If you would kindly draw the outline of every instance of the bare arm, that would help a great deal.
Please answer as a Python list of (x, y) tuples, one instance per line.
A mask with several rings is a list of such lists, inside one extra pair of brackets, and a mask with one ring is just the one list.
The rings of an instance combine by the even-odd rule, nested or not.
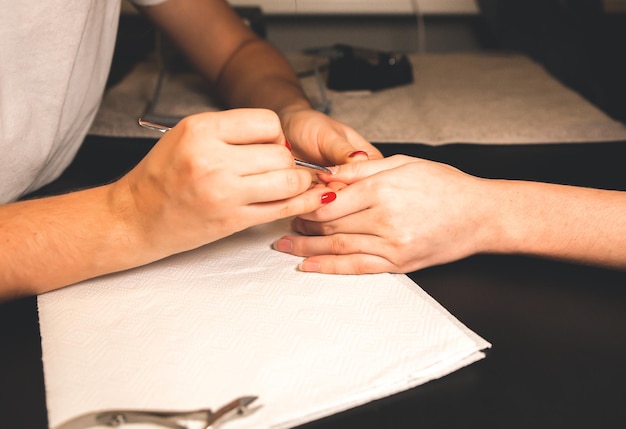
[[(0, 236), (2, 240), (0, 255), (0, 300), (26, 295), (36, 294), (89, 277), (125, 268), (120, 261), (133, 256), (131, 248), (136, 247), (136, 235), (125, 225), (124, 214), (129, 212), (130, 205), (117, 197), (112, 185), (60, 196), (9, 204), (0, 207)], [(121, 259), (116, 265), (112, 258), (117, 254)]]
[(491, 237), (492, 249), (486, 246), (485, 251), (492, 251), (500, 253), (519, 253), (549, 257), (626, 269), (626, 193), (622, 192), (521, 181), (497, 181), (492, 183), (494, 195), (498, 197), (495, 201), (491, 223), (498, 226), (497, 233)]
[(224, 0), (171, 0), (152, 7), (144, 7), (140, 10), (153, 21), (176, 44), (208, 81), (215, 85), (220, 94), (231, 107), (265, 107), (280, 113), (284, 109), (309, 109), (311, 106), (300, 86), (299, 82), (287, 61), (270, 44), (256, 36), (243, 22), (229, 5)]
[(294, 230), (310, 236), (286, 236), (273, 245), (279, 250), (307, 257), (300, 267), (304, 270), (337, 273), (407, 272), (456, 260), (476, 253), (513, 253), (541, 256), (626, 269), (626, 193), (622, 192), (532, 182), (482, 179), (465, 174), (451, 166), (404, 156), (396, 156), (386, 159), (339, 166), (337, 175), (324, 178), (349, 184), (340, 190), (336, 201), (294, 221)]
[[(302, 89), (294, 71), (284, 57), (269, 43), (258, 38), (243, 22), (224, 0), (171, 0), (156, 6), (140, 8), (142, 12), (161, 28), (214, 87), (224, 100), (232, 107), (262, 107), (275, 111), (280, 117), (286, 136), (298, 156), (320, 164), (331, 165), (362, 159), (382, 157), (377, 149), (352, 129), (313, 109)], [(354, 156), (350, 155), (361, 151), (368, 153)]]

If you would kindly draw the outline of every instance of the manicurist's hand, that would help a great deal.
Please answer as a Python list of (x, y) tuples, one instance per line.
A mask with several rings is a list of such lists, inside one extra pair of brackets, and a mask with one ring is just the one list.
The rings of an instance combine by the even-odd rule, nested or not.
[(481, 202), (489, 201), (487, 181), (467, 175), (450, 166), (400, 155), (385, 159), (354, 163), (338, 166), (335, 176), (320, 176), (325, 180), (338, 182), (329, 186), (338, 190), (337, 200), (308, 215), (304, 215), (294, 220), (293, 229), (305, 236), (292, 235), (281, 238), (273, 246), (278, 250), (306, 257), (300, 268), (304, 271), (353, 274), (384, 272), (410, 272), (424, 267), (456, 260), (480, 250), (486, 209), (481, 208)]
[(293, 156), (287, 148), (278, 117), (273, 112), (263, 109), (237, 109), (216, 113), (205, 113), (186, 118), (164, 136), (142, 162), (115, 185), (118, 191), (127, 192), (134, 209), (130, 220), (149, 248), (157, 254), (165, 255), (193, 248), (229, 235), (253, 225), (313, 211), (335, 196), (328, 188), (312, 187), (312, 177), (310, 171), (294, 167)]
[(292, 145), (295, 157), (326, 166), (337, 165), (370, 159), (379, 159), (383, 156), (374, 146), (352, 128), (314, 109), (290, 109), (280, 114), (285, 134)]
[(292, 155), (285, 145), (285, 141), (277, 115), (266, 109), (243, 109), (195, 115), (183, 120), (163, 137), (136, 167), (120, 179), (109, 184), (61, 195), (0, 205), (0, 301), (20, 296), (42, 293), (97, 276), (135, 267), (217, 240), (253, 225), (314, 211), (336, 196), (331, 190), (321, 185), (312, 186), (312, 172), (295, 167)]

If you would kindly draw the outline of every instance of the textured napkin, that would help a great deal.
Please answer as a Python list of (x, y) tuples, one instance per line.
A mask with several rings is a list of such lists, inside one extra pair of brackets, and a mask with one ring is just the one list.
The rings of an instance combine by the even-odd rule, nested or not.
[[(409, 55), (414, 74), (414, 84), (373, 92), (340, 92), (327, 90), (326, 95), (332, 104), (330, 116), (349, 125), (370, 141), (381, 143), (422, 143), (436, 145), (451, 143), (510, 144), (626, 141), (626, 125), (612, 119), (577, 93), (561, 84), (537, 63), (522, 55), (473, 53), (469, 54), (439, 54)], [(143, 115), (153, 91), (158, 73), (158, 61), (152, 59), (137, 65), (133, 71), (107, 93), (91, 129), (90, 134), (117, 137), (155, 137), (155, 132), (137, 127), (137, 118)], [(209, 89), (196, 73), (168, 74), (157, 104), (157, 114), (183, 116), (204, 111), (220, 110), (209, 96)], [(321, 93), (314, 77), (306, 77), (300, 80), (312, 103), (321, 104)], [(305, 55), (289, 54), (288, 58), (297, 71), (312, 70), (313, 60)]]
[(327, 275), (297, 272), (299, 258), (271, 250), (270, 243), (288, 230), (288, 222), (281, 221), (252, 228), (201, 248), (136, 269), (106, 276), (39, 296), (38, 300), (49, 423), (52, 427), (85, 412), (119, 408), (182, 410), (210, 407), (214, 409), (241, 395), (257, 395), (260, 408), (253, 414), (224, 424), (225, 428), (291, 427), (423, 384), (482, 358), (489, 344), (458, 321), (406, 276), (386, 274), (354, 276)]

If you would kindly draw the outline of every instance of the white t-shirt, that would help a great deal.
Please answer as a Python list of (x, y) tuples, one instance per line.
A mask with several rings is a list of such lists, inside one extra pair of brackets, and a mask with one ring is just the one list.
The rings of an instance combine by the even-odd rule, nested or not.
[[(119, 18), (120, 0), (49, 0), (38, 2), (0, 0), (0, 203), (10, 202), (50, 182), (59, 176), (72, 160), (89, 129), (100, 104), (108, 75), (116, 38)], [(138, 4), (155, 4), (166, 0), (132, 0)]]

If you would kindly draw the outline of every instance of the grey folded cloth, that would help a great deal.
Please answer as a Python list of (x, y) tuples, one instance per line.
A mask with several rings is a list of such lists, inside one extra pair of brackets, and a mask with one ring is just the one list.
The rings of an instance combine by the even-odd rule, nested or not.
[[(372, 142), (421, 143), (436, 145), (455, 142), (488, 144), (597, 142), (626, 140), (626, 125), (614, 120), (580, 96), (551, 77), (541, 66), (524, 56), (513, 54), (436, 54), (410, 55), (415, 77), (413, 84), (375, 92), (339, 92), (326, 90), (326, 96), (332, 102), (330, 116), (351, 126)], [(142, 115), (151, 99), (158, 73), (158, 61), (151, 59), (140, 64), (118, 84), (107, 92), (90, 132), (95, 135), (127, 137), (157, 137), (157, 133), (137, 127), (137, 118)], [(220, 110), (220, 106), (211, 98), (208, 87), (199, 76), (193, 73), (167, 74), (157, 106), (157, 113), (173, 116), (183, 116), (199, 112)], [(306, 92), (315, 104), (321, 100), (320, 90), (314, 76), (301, 79)], [(305, 71), (312, 68), (314, 59), (300, 54), (287, 55), (296, 70)]]

